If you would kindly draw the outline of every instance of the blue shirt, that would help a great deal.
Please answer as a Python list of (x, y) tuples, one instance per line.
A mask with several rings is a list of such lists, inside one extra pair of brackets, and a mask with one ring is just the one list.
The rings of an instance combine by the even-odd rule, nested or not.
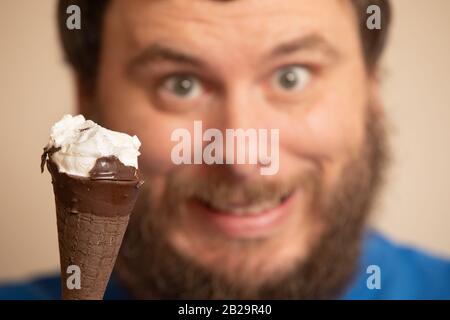
[[(366, 234), (363, 244), (363, 251), (358, 263), (358, 269), (346, 292), (340, 299), (450, 299), (450, 261), (435, 257), (412, 248), (398, 245), (388, 240), (375, 231), (371, 231)], [(54, 275), (25, 282), (0, 285), (0, 299), (60, 299), (60, 276)], [(105, 294), (105, 299), (128, 299), (132, 298), (120, 284), (113, 274)]]

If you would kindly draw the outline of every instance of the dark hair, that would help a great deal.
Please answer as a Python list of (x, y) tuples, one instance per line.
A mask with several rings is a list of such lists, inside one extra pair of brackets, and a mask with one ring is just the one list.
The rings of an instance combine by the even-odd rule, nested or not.
[[(59, 0), (57, 11), (57, 15), (59, 34), (62, 44), (66, 61), (73, 67), (86, 89), (90, 90), (94, 89), (100, 53), (103, 22), (103, 17), (107, 7), (111, 0)], [(363, 46), (364, 56), (368, 68), (371, 72), (376, 68), (381, 54), (385, 46), (391, 18), (391, 10), (389, 0), (351, 0), (357, 14), (359, 24), (360, 34)], [(66, 10), (72, 4), (80, 6), (82, 17), (82, 25), (81, 30), (69, 30), (66, 25), (66, 20), (68, 16)], [(381, 10), (382, 29), (369, 30), (366, 25), (366, 20), (368, 16), (367, 9), (371, 5), (377, 5)]]

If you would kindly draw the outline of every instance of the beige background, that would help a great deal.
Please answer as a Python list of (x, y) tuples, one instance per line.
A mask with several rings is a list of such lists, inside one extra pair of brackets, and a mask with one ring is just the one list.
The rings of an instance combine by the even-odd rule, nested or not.
[[(55, 0), (0, 0), (0, 104), (1, 108), (0, 145), (1, 154), (0, 166), (4, 182), (0, 188), (0, 280), (18, 279), (58, 269), (57, 235), (52, 192), (48, 173), (41, 175), (39, 171), (39, 158), (43, 146), (47, 141), (50, 125), (65, 113), (74, 112), (74, 94), (69, 70), (64, 66), (58, 44), (55, 23)], [(394, 0), (395, 20), (390, 44), (385, 59), (384, 90), (387, 112), (391, 119), (393, 130), (392, 141), (395, 159), (374, 223), (393, 239), (412, 244), (450, 258), (450, 152), (449, 148), (450, 128), (450, 0)]]

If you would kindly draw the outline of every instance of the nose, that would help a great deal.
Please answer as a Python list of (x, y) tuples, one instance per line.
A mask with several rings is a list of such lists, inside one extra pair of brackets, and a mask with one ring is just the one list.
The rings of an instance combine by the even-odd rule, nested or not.
[(263, 152), (270, 150), (270, 130), (263, 124), (267, 124), (265, 103), (263, 97), (255, 90), (244, 84), (236, 84), (233, 88), (229, 89), (222, 103), (220, 120), (221, 130), (224, 137), (223, 162), (228, 172), (239, 179), (250, 179), (257, 175), (261, 175), (261, 169), (269, 164), (266, 156), (267, 152)]

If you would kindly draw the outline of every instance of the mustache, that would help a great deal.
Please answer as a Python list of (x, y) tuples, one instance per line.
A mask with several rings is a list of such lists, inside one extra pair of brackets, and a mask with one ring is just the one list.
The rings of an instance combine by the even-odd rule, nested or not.
[(309, 170), (298, 173), (286, 179), (279, 179), (277, 180), (260, 177), (244, 182), (237, 179), (230, 178), (230, 174), (209, 174), (203, 179), (182, 178), (175, 175), (169, 179), (169, 185), (167, 189), (171, 192), (167, 194), (166, 203), (178, 204), (192, 199), (207, 203), (217, 207), (222, 207), (232, 203), (251, 205), (267, 202), (277, 201), (288, 196), (296, 189), (308, 190), (310, 189), (315, 190), (319, 180), (320, 174), (319, 169), (309, 169)]

